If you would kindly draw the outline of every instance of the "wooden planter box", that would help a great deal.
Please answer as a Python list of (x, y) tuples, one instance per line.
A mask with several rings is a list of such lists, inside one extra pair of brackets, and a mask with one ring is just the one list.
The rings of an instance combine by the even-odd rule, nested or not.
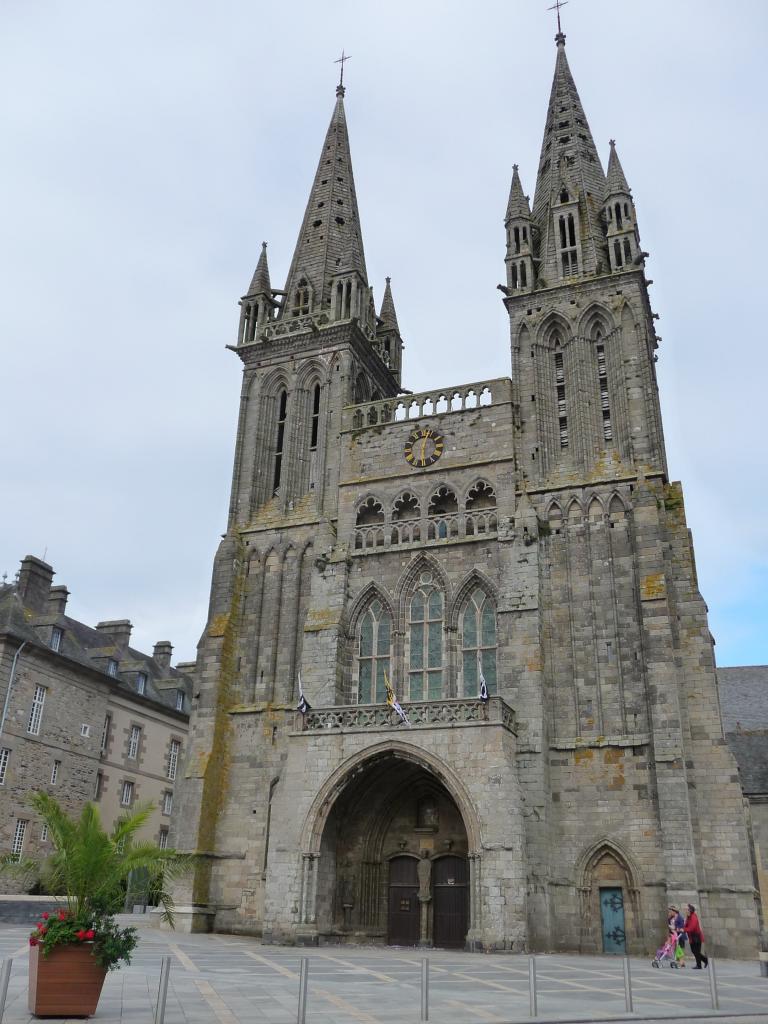
[(95, 1013), (107, 970), (99, 965), (92, 955), (93, 944), (87, 942), (53, 948), (48, 958), (43, 956), (39, 946), (29, 947), (29, 990), (28, 1007), (31, 1013), (37, 1016), (70, 1017), (87, 1017)]

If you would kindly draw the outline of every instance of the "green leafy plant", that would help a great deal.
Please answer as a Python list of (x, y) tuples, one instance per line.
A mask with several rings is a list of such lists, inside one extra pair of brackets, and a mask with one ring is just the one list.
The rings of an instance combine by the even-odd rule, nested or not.
[(110, 834), (103, 828), (98, 809), (92, 804), (86, 804), (78, 818), (71, 818), (49, 794), (38, 791), (30, 801), (46, 826), (55, 851), (41, 869), (42, 879), (49, 892), (65, 894), (67, 906), (53, 915), (43, 915), (30, 937), (30, 945), (39, 946), (45, 956), (56, 946), (84, 942), (93, 943), (93, 955), (104, 968), (113, 969), (122, 961), (128, 963), (137, 941), (136, 929), (120, 928), (113, 916), (121, 909), (127, 880), (132, 871), (145, 871), (151, 880), (164, 911), (163, 918), (173, 927), (173, 899), (167, 887), (168, 883), (189, 869), (192, 859), (172, 849), (160, 849), (151, 842), (137, 840), (136, 835), (153, 812), (153, 805), (146, 805), (121, 817)]

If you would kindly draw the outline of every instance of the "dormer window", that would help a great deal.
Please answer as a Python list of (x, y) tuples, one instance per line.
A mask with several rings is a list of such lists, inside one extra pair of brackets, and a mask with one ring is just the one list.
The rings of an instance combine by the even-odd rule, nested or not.
[(107, 663), (107, 674), (112, 677), (116, 677), (118, 669), (118, 662), (114, 659), (110, 658)]
[(180, 689), (176, 691), (176, 711), (183, 711), (184, 707), (184, 691)]
[(560, 249), (562, 277), (569, 277), (578, 273), (578, 255), (575, 213), (568, 213), (558, 215), (558, 236)]
[(140, 695), (144, 695), (146, 690), (147, 676), (145, 672), (140, 672), (137, 674), (136, 685), (137, 693)]
[(51, 635), (50, 647), (54, 652), (58, 652), (60, 649), (63, 636), (63, 631), (57, 627), (53, 627)]

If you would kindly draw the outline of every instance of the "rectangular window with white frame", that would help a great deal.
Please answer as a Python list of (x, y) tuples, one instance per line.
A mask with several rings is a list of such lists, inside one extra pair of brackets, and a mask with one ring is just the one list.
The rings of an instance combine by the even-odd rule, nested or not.
[(158, 845), (160, 849), (166, 849), (168, 846), (168, 841), (169, 833), (167, 829), (161, 829), (159, 835)]
[(133, 781), (124, 781), (123, 784), (121, 794), (121, 805), (127, 807), (131, 806), (133, 800), (134, 786)]
[(52, 768), (50, 780), (50, 784), (53, 785), (57, 783), (60, 769), (61, 765), (61, 761), (57, 760), (54, 760)]
[(143, 672), (138, 672), (137, 677), (136, 683), (137, 693), (140, 695), (144, 695), (146, 690), (147, 675)]
[(184, 690), (177, 690), (176, 697), (176, 710), (183, 711), (184, 707)]
[(5, 784), (6, 775), (10, 758), (10, 749), (6, 748), (2, 748), (0, 751), (0, 786)]
[(61, 646), (61, 642), (63, 637), (63, 633), (61, 629), (57, 627), (53, 627), (51, 635), (51, 640), (50, 647), (55, 652), (59, 652)]
[(116, 677), (118, 670), (118, 662), (114, 659), (108, 659), (107, 666), (107, 674), (112, 677)]
[(40, 835), (40, 842), (47, 842), (48, 838), (48, 833), (49, 829), (47, 824), (43, 824)]
[(39, 735), (47, 689), (46, 687), (38, 685), (36, 687), (29, 718), (27, 732), (32, 735)]
[(167, 778), (172, 781), (176, 779), (181, 743), (177, 740), (172, 740), (170, 744), (167, 769)]
[(128, 757), (133, 760), (137, 759), (139, 751), (141, 738), (141, 726), (133, 725), (131, 729), (128, 752)]
[(90, 737), (90, 725), (83, 723), (81, 726), (81, 734), (80, 732), (81, 737), (87, 738)]
[(23, 850), (28, 821), (21, 819), (17, 819), (15, 829), (12, 846), (11, 857), (14, 862), (20, 861)]
[(162, 814), (170, 816), (172, 812), (173, 802), (173, 793), (169, 791), (166, 791), (163, 797)]

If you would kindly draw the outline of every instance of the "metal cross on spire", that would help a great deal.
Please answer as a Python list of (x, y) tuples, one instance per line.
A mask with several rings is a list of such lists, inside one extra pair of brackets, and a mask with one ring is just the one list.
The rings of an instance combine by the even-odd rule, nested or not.
[(556, 10), (557, 14), (558, 34), (562, 34), (561, 22), (560, 15), (560, 11), (561, 7), (566, 5), (570, 0), (555, 0), (555, 4), (547, 9), (550, 10)]
[(339, 86), (343, 88), (343, 83), (344, 63), (352, 57), (345, 54), (344, 50), (342, 50), (342, 54), (340, 58), (335, 61), (335, 63), (339, 63), (341, 65)]

